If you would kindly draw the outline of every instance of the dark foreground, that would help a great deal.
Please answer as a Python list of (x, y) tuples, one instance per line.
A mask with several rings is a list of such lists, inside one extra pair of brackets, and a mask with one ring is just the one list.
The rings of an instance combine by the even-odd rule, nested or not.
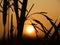
[[(43, 39), (37, 38), (39, 39), (33, 39), (23, 38), (19, 45), (60, 45), (60, 39), (57, 39), (52, 42), (53, 43), (48, 44), (48, 42)], [(17, 40), (16, 39), (12, 40), (11, 39), (9, 40), (0, 40), (0, 45), (18, 45)]]

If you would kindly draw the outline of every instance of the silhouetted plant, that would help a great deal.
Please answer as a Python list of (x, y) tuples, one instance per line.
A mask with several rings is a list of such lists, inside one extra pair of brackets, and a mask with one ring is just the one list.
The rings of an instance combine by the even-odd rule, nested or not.
[(11, 41), (13, 38), (13, 29), (14, 31), (13, 26), (13, 15), (11, 15), (11, 24), (10, 35)]
[(4, 0), (3, 9), (3, 19), (4, 29), (3, 40), (5, 37), (5, 26), (6, 22), (7, 10), (7, 0)]
[(12, 45), (14, 40), (13, 35), (13, 30), (14, 32), (13, 25), (13, 15), (11, 15), (11, 25), (10, 34), (10, 38), (9, 38), (11, 42), (10, 42)]
[[(47, 34), (51, 32), (52, 28), (54, 28), (55, 31), (54, 34), (52, 36), (49, 41), (50, 41), (50, 43), (54, 40), (55, 37), (58, 33), (59, 28), (57, 28), (56, 24), (55, 24), (56, 22), (55, 23), (51, 21), (53, 21), (52, 19), (45, 15), (45, 14), (48, 14), (46, 12), (36, 12), (31, 14), (31, 15), (27, 16), (30, 17), (31, 15), (34, 15), (34, 14), (40, 14), (46, 17), (46, 18), (51, 23), (52, 27), (49, 29), (48, 33), (46, 33)], [(40, 21), (33, 19), (33, 21), (37, 22), (39, 24), (42, 25), (43, 30), (48, 30), (45, 28), (45, 26), (42, 25), (42, 23), (40, 23)], [(59, 25), (60, 25), (60, 24)], [(58, 26), (59, 27), (59, 26)], [(45, 29), (44, 28), (45, 28)], [(45, 32), (46, 32), (46, 31)]]
[[(18, 32), (17, 37), (18, 43), (17, 41), (18, 45), (20, 40), (21, 41), (23, 29), (25, 20), (25, 13), (27, 5), (27, 1), (29, 0), (23, 0), (22, 7), (22, 9), (18, 8), (18, 1), (16, 0), (14, 0), (14, 7), (16, 15), (17, 21), (17, 26)], [(22, 10), (21, 11), (20, 17), (19, 19), (18, 13), (18, 9)], [(20, 3), (21, 3), (21, 2), (20, 1)]]
[(49, 44), (51, 44), (54, 40), (57, 35), (58, 35), (58, 31), (59, 29), (54, 22), (53, 23), (51, 19), (50, 21), (50, 18), (48, 16), (44, 15), (42, 16), (45, 16), (47, 19), (51, 24), (54, 28), (55, 31), (54, 32), (49, 41)]
[[(3, 39), (5, 39), (5, 25), (6, 25), (7, 10), (10, 8), (11, 8), (12, 11), (14, 11), (15, 10), (15, 13), (16, 13), (16, 20), (17, 20), (17, 31), (18, 31), (18, 34), (17, 34), (17, 43), (19, 45), (22, 40), (22, 33), (23, 33), (24, 22), (29, 19), (28, 19), (31, 15), (34, 15), (34, 14), (41, 14), (42, 16), (46, 17), (47, 20), (49, 21), (52, 26), (50, 27), (50, 29), (46, 29), (46, 27), (42, 24), (43, 23), (36, 19), (33, 19), (31, 18), (32, 20), (35, 21), (37, 24), (35, 24), (35, 23), (31, 22), (31, 24), (34, 28), (36, 33), (36, 36), (38, 38), (38, 34), (37, 33), (38, 33), (38, 30), (40, 30), (45, 33), (45, 36), (44, 39), (46, 39), (45, 41), (47, 40), (48, 41), (48, 44), (52, 43), (52, 42), (58, 34), (58, 31), (60, 29), (60, 21), (58, 25), (56, 25), (57, 20), (54, 23), (52, 19), (47, 16), (46, 16), (47, 12), (34, 12), (34, 13), (32, 13), (30, 16), (29, 14), (32, 9), (34, 5), (34, 4), (31, 6), (31, 8), (29, 9), (29, 11), (26, 9), (27, 8), (27, 2), (28, 2), (28, 0), (23, 0), (23, 2), (20, 1), (20, 0), (13, 0), (14, 1), (14, 3), (10, 4), (10, 2), (6, 0), (4, 0), (4, 2), (3, 2), (3, 8), (1, 4), (2, 3), (2, 0), (1, 0), (1, 2), (0, 2), (0, 6), (3, 9), (3, 11), (1, 9), (0, 12), (2, 12), (3, 13), (3, 25), (4, 25), (4, 34), (3, 34)], [(11, 29), (10, 29), (10, 39), (11, 39), (11, 41), (13, 42), (13, 30), (15, 30), (13, 29), (13, 15), (11, 15)], [(50, 35), (49, 35), (52, 30), (54, 28), (55, 31), (54, 31), (53, 35), (50, 37)], [(20, 8), (18, 7), (18, 1), (22, 5), (22, 8)], [(18, 13), (18, 8), (21, 11), (20, 17)], [(36, 25), (39, 24), (41, 26), (41, 28)], [(13, 10), (12, 6), (14, 6), (14, 10)], [(26, 11), (27, 11), (27, 14), (26, 14)], [(41, 28), (42, 28), (42, 29)], [(37, 30), (38, 29), (38, 30)], [(49, 37), (50, 37), (50, 38)]]

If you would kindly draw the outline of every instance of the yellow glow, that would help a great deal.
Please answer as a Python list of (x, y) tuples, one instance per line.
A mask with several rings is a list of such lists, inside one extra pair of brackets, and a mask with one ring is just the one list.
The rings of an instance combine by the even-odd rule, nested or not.
[(32, 25), (29, 25), (26, 29), (27, 33), (31, 34), (32, 33), (34, 32), (34, 29)]

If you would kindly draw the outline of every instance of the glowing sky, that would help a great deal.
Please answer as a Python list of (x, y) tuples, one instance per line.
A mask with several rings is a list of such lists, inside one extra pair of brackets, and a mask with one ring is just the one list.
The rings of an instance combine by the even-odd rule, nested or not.
[[(58, 23), (60, 20), (60, 15), (59, 17), (60, 13), (60, 1), (58, 0), (28, 0), (28, 4), (27, 9), (29, 10), (33, 3), (34, 4), (35, 4), (33, 8), (30, 13), (31, 15), (31, 13), (44, 11), (48, 13), (47, 16), (48, 16), (54, 20), (55, 21), (58, 17)], [(45, 26), (46, 26), (48, 30), (50, 26), (51, 26), (49, 22), (43, 17), (38, 15), (37, 17), (37, 13), (35, 18), (35, 15), (33, 16), (32, 17), (41, 21), (44, 25)], [(44, 37), (42, 35), (44, 34), (40, 31), (39, 33), (40, 37)], [(28, 22), (27, 20), (26, 25)], [(34, 36), (36, 35), (31, 34)], [(25, 29), (25, 31), (26, 31), (26, 30)], [(34, 32), (34, 34), (35, 34), (35, 33)], [(31, 35), (30, 34), (30, 36), (31, 36)]]
[(32, 13), (33, 12), (44, 11), (48, 13), (48, 17), (49, 16), (54, 19), (55, 18), (60, 18), (59, 14), (60, 16), (60, 0), (37, 0), (39, 1), (35, 0), (30, 1), (32, 0), (28, 0), (28, 10), (30, 6), (31, 8), (30, 4), (31, 6), (34, 2), (35, 5), (31, 12)]
[[(59, 21), (60, 17), (60, 0), (28, 0), (27, 10), (28, 9), (29, 10), (33, 3), (34, 4), (35, 4), (33, 8), (30, 13), (30, 14), (34, 12), (39, 12), (44, 11), (48, 13), (47, 16), (48, 16), (54, 20), (55, 21), (58, 17), (58, 23), (60, 20)], [(3, 28), (2, 19), (1, 12), (0, 14), (0, 36), (2, 36)], [(38, 19), (36, 18), (40, 19), (42, 19), (41, 20), (48, 28), (49, 24), (49, 22), (47, 25), (47, 22), (43, 20), (43, 19), (42, 15), (41, 18), (39, 17), (41, 16), (37, 16), (35, 17), (34, 15), (34, 18)], [(23, 0), (21, 0), (21, 1), (22, 1)], [(44, 19), (45, 19), (46, 18), (44, 18)], [(15, 24), (15, 23), (14, 22), (14, 24)]]

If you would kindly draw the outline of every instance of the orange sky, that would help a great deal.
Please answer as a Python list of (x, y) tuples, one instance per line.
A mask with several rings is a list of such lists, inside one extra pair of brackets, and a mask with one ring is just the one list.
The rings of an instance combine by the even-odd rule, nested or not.
[[(30, 1), (32, 0), (28, 0), (28, 4), (27, 9), (29, 10), (33, 3), (34, 4), (35, 4), (33, 8), (30, 13), (30, 14), (35, 12), (39, 12), (43, 11), (44, 13), (44, 11), (48, 13), (47, 16), (48, 16), (54, 20), (55, 21), (58, 17), (58, 23), (60, 20), (60, 15), (59, 17), (60, 13), (60, 1), (58, 0), (37, 0), (39, 1), (35, 0)], [(37, 14), (33, 16), (30, 18), (34, 18), (40, 20), (44, 25), (45, 26), (46, 26), (48, 30), (51, 26), (50, 23), (46, 20), (47, 19), (42, 16)], [(40, 31), (40, 36), (44, 37), (42, 35), (44, 34)], [(26, 25), (28, 22), (29, 21), (26, 21)], [(53, 31), (54, 31), (54, 30), (53, 29)]]
[[(59, 19), (60, 19), (60, 16), (59, 15), (60, 15), (60, 0), (28, 0), (28, 5), (27, 5), (27, 9), (29, 10), (32, 5), (32, 4), (35, 4), (32, 10), (31, 10), (30, 14), (34, 12), (41, 12), (41, 11), (44, 11), (48, 13), (47, 16), (48, 16), (51, 18), (55, 21), (58, 18), (58, 23), (60, 21)], [(41, 21), (46, 27), (49, 28), (48, 26), (50, 26), (50, 24), (48, 22), (46, 22), (47, 20), (46, 21), (44, 17), (41, 16), (37, 16), (35, 17), (35, 16), (32, 16), (33, 18), (35, 18)], [(0, 12), (0, 36), (2, 36), (2, 32), (3, 32), (3, 23), (2, 23), (2, 17)], [(14, 25), (16, 27), (16, 20), (14, 19), (15, 22), (14, 22)], [(15, 18), (15, 16), (14, 17)], [(0, 0), (1, 1), (1, 0)], [(22, 0), (21, 1), (22, 1)], [(37, 18), (36, 17), (37, 17)]]

